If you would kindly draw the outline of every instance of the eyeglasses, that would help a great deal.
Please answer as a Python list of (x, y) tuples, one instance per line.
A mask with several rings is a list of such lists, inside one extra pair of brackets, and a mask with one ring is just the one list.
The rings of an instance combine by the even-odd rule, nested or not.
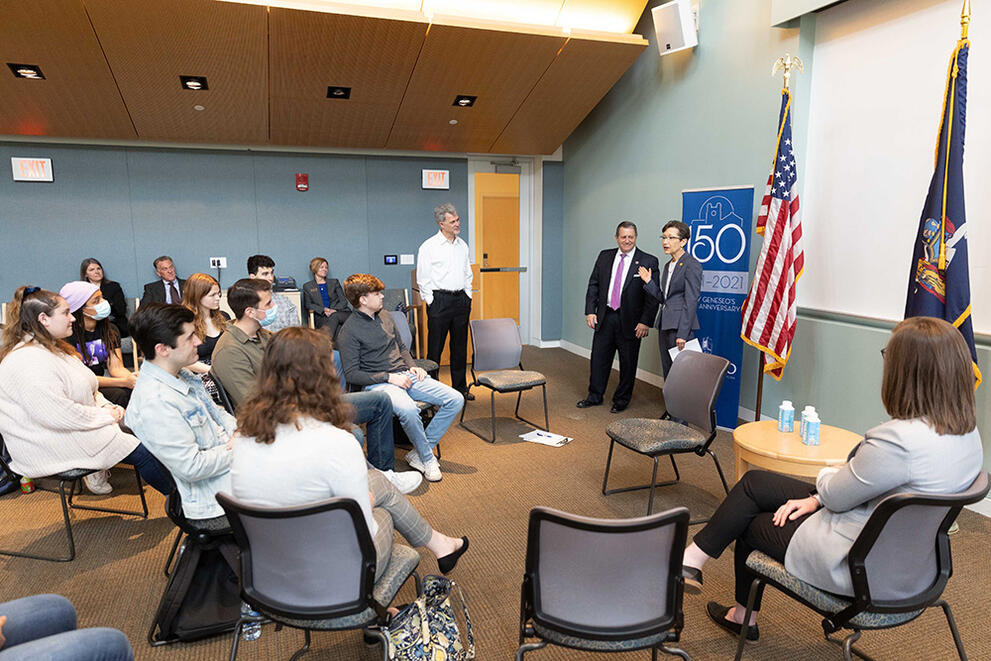
[(666, 240), (669, 241), (679, 241), (683, 238), (679, 236), (675, 236), (661, 235), (661, 238), (662, 242)]

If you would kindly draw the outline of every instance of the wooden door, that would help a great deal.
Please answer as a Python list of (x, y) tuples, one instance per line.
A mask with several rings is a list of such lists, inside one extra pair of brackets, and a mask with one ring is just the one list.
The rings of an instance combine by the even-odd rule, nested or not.
[(481, 295), (480, 319), (511, 318), (519, 324), (519, 271), (496, 271), (488, 269), (518, 269), (519, 265), (519, 174), (475, 173), (475, 213), (476, 250), (475, 261), (479, 265), (481, 280), (478, 287)]

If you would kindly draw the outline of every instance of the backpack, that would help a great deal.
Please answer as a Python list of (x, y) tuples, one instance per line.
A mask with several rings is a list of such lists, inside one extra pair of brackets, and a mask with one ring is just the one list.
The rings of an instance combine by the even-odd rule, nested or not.
[[(6, 471), (0, 465), (0, 495), (4, 495), (18, 489), (20, 485), (19, 482), (20, 476)], [(5, 447), (2, 437), (0, 437), (0, 458), (2, 458), (4, 465), (9, 466), (11, 458)]]

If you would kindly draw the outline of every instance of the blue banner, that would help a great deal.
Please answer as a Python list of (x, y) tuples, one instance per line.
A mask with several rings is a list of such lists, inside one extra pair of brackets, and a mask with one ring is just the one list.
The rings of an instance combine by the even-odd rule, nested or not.
[(739, 409), (741, 365), (743, 346), (741, 336), (741, 308), (749, 290), (749, 259), (754, 190), (752, 186), (721, 189), (683, 190), (683, 221), (691, 227), (691, 239), (687, 249), (703, 266), (703, 279), (697, 312), (700, 329), (695, 332), (703, 351), (725, 357), (731, 363), (717, 403), (717, 425), (733, 430), (737, 425)]

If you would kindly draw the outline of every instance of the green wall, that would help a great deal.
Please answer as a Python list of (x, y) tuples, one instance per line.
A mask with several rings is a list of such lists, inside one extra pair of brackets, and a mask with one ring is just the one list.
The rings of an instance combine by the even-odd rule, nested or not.
[[(770, 28), (770, 0), (710, 0), (701, 4), (698, 48), (660, 58), (653, 41), (650, 5), (636, 31), (651, 40), (651, 45), (564, 145), (564, 255), (563, 340), (589, 349), (592, 337), (583, 320), (585, 286), (596, 252), (613, 244), (612, 233), (618, 220), (629, 219), (639, 223), (641, 248), (658, 255), (660, 226), (681, 214), (681, 189), (746, 184), (755, 185), (755, 218), (768, 173), (780, 99), (780, 80), (769, 77), (772, 62), (786, 52), (802, 56), (806, 70), (791, 83), (794, 94), (794, 136), (799, 156), (799, 174), (803, 173), (815, 27), (814, 14), (781, 28)], [(762, 413), (774, 416), (781, 399), (790, 398), (799, 406), (814, 404), (827, 423), (862, 432), (887, 418), (880, 401), (880, 349), (885, 344), (891, 324), (800, 309), (797, 336), (782, 382), (765, 377)], [(985, 439), (991, 439), (991, 343), (980, 337), (978, 355), (989, 382), (978, 390), (979, 427)], [(747, 346), (743, 360), (741, 404), (746, 408), (754, 408), (758, 354)], [(640, 368), (659, 375), (661, 371), (655, 331), (641, 349)], [(985, 466), (991, 469), (991, 443), (985, 443)], [(755, 261), (762, 240), (754, 234), (752, 257)]]

